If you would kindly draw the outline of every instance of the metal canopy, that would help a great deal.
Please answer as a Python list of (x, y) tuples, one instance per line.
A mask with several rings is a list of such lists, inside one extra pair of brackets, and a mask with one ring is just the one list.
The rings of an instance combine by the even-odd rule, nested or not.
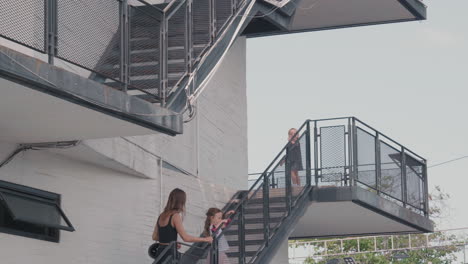
[(283, 7), (278, 7), (279, 12), (288, 13), (293, 10), (290, 22), (287, 30), (281, 30), (269, 32), (264, 32), (247, 35), (251, 37), (312, 31), (371, 25), (420, 20), (426, 20), (426, 6), (421, 2), (417, 0), (303, 0), (301, 1), (291, 1)]

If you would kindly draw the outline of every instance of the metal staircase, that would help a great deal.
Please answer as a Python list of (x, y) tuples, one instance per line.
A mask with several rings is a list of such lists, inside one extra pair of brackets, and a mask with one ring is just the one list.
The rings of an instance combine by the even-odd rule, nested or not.
[(169, 3), (152, 5), (142, 0), (127, 0), (121, 7), (121, 11), (124, 15), (121, 24), (121, 29), (110, 42), (106, 52), (101, 57), (92, 78), (112, 87), (126, 91), (130, 94), (175, 110), (179, 111), (186, 107), (189, 97), (193, 95), (224, 53), (230, 46), (233, 40), (241, 33), (241, 29), (250, 21), (249, 13), (256, 0), (174, 0)]
[[(323, 187), (329, 188), (344, 187), (359, 187), (373, 194), (398, 204), (421, 216), (428, 217), (428, 206), (426, 160), (354, 117), (306, 121), (255, 182), (251, 186), (248, 191), (239, 191), (222, 211), (235, 210), (232, 223), (221, 232), (228, 241), (230, 248), (226, 253), (230, 263), (248, 264), (269, 263), (284, 241), (289, 238), (295, 227), (312, 203), (314, 194)], [(180, 244), (188, 248), (178, 251), (183, 252), (180, 257), (172, 258), (173, 263), (218, 263), (218, 239), (214, 239), (212, 246), (200, 243), (190, 245)], [(165, 250), (177, 251), (175, 242)], [(160, 263), (158, 259), (154, 263)]]
[[(306, 173), (300, 178), (305, 179), (300, 185), (292, 186), (291, 181), (291, 171), (290, 167), (291, 161), (289, 152), (293, 145), (290, 141), (276, 157), (264, 173), (252, 186), (248, 191), (241, 191), (225, 206), (225, 210), (231, 209), (235, 211), (232, 223), (221, 232), (227, 237), (230, 248), (226, 254), (229, 259), (230, 263), (267, 263), (273, 256), (275, 251), (288, 236), (298, 218), (302, 215), (308, 204), (311, 185), (310, 142), (308, 121), (298, 130), (296, 144), (303, 146), (301, 160), (304, 165), (302, 172)], [(207, 263), (218, 264), (217, 239), (215, 239), (211, 247), (200, 243), (194, 244), (179, 257), (173, 259), (174, 263)], [(165, 250), (175, 250), (176, 244), (174, 243)], [(278, 186), (278, 178), (281, 178), (281, 184)], [(156, 259), (155, 263), (159, 263), (160, 259)]]

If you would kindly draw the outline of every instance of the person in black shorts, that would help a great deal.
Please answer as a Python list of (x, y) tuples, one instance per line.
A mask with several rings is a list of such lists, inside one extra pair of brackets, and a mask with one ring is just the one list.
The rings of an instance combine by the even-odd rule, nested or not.
[[(187, 234), (182, 223), (182, 216), (185, 212), (186, 194), (183, 190), (177, 188), (172, 190), (170, 194), (165, 208), (158, 218), (152, 237), (153, 241), (159, 241), (159, 245), (157, 249), (155, 258), (158, 258), (164, 250), (168, 247), (171, 242), (177, 241), (178, 235), (182, 238), (184, 242), (204, 242), (211, 243), (213, 239), (211, 236), (202, 238), (192, 236)], [(158, 263), (164, 263), (173, 256), (173, 250), (168, 250), (160, 260)]]
[(291, 179), (293, 186), (299, 186), (301, 185), (300, 180), (298, 173), (298, 172), (303, 170), (302, 157), (301, 149), (299, 141), (298, 135), (296, 135), (298, 129), (292, 128), (288, 130), (288, 140), (291, 144), (288, 144), (288, 153), (289, 169), (291, 173)]

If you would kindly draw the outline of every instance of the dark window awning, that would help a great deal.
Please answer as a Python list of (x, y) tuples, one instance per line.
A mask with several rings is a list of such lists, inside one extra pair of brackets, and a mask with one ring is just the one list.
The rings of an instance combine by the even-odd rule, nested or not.
[(0, 189), (0, 199), (4, 204), (13, 220), (45, 227), (54, 228), (69, 231), (76, 231), (72, 225), (58, 204), (54, 201), (22, 193), (9, 190)]

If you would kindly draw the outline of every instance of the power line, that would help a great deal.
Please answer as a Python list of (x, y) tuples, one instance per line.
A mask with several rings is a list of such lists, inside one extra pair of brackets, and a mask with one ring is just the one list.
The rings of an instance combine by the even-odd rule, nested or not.
[(428, 168), (431, 168), (439, 166), (450, 163), (463, 159), (468, 158), (468, 155), (467, 155), (460, 157), (449, 160), (439, 163), (438, 163), (434, 165), (429, 166)]

